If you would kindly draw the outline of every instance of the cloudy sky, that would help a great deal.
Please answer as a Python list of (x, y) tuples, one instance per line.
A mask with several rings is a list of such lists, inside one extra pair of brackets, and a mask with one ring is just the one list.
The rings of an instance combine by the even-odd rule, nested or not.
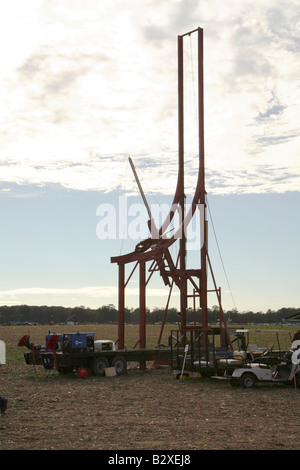
[[(129, 205), (141, 202), (128, 162), (130, 155), (138, 169), (146, 196), (162, 203), (169, 201), (174, 192), (177, 174), (177, 36), (201, 26), (204, 30), (205, 133), (206, 181), (211, 212), (209, 245), (218, 283), (222, 286), (224, 309), (255, 310), (277, 309), (284, 306), (300, 307), (299, 286), (300, 118), (300, 6), (298, 1), (166, 0), (26, 0), (12, 0), (0, 4), (1, 65), (0, 76), (1, 105), (0, 110), (0, 211), (1, 219), (0, 242), (0, 304), (37, 304), (97, 307), (107, 303), (117, 304), (117, 267), (109, 259), (134, 247), (136, 241), (120, 239), (100, 240), (97, 234), (100, 205), (109, 204), (119, 209), (119, 197), (127, 194)], [(197, 167), (197, 112), (195, 108), (196, 54), (194, 38), (186, 36), (185, 41), (186, 129), (186, 193), (192, 195)], [(158, 278), (148, 290), (148, 307), (165, 306), (167, 292)], [(133, 280), (133, 284), (128, 291), (127, 305), (135, 307), (137, 282)], [(174, 295), (174, 307), (179, 302)]]

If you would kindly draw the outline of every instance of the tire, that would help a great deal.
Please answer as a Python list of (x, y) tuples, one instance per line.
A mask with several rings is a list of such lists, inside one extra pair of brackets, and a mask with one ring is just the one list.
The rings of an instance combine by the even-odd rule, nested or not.
[(116, 374), (119, 376), (120, 376), (126, 373), (127, 369), (127, 364), (126, 359), (122, 356), (118, 356), (114, 358), (112, 362), (112, 367), (115, 367)]
[(240, 381), (240, 386), (244, 388), (253, 388), (255, 385), (257, 380), (253, 373), (245, 373), (241, 376)]
[(109, 367), (109, 363), (106, 357), (98, 357), (94, 359), (92, 363), (92, 370), (94, 375), (99, 376), (104, 376), (105, 374), (105, 368), (107, 368)]
[(300, 373), (297, 373), (295, 376), (296, 388), (300, 388)]
[(42, 357), (42, 362), (45, 369), (49, 370), (54, 368), (54, 363), (53, 358)]

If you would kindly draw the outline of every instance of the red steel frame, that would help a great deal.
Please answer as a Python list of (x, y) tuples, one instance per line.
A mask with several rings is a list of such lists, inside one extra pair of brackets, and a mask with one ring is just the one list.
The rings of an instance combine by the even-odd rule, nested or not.
[[(203, 72), (203, 28), (198, 28), (178, 37), (178, 174), (177, 185), (171, 211), (158, 231), (157, 239), (148, 238), (137, 245), (135, 251), (127, 254), (111, 258), (111, 263), (118, 263), (119, 273), (119, 281), (118, 308), (119, 312), (118, 327), (118, 349), (125, 349), (125, 289), (134, 271), (139, 267), (139, 339), (136, 344), (142, 349), (146, 349), (146, 287), (154, 271), (159, 271), (164, 282), (170, 289), (158, 343), (160, 342), (171, 295), (174, 284), (180, 289), (180, 328), (184, 330), (192, 327), (186, 325), (186, 314), (188, 303), (188, 298), (192, 297), (194, 306), (196, 297), (199, 297), (202, 314), (202, 330), (208, 330), (207, 311), (207, 264), (208, 264), (212, 277), (219, 304), (220, 314), (220, 329), (224, 326), (228, 343), (231, 345), (221, 302), (221, 290), (217, 288), (207, 249), (207, 230), (204, 230), (203, 243), (200, 249), (200, 269), (186, 269), (186, 245), (185, 228), (195, 213), (198, 203), (204, 208), (204, 218), (206, 222), (204, 136)], [(199, 123), (198, 127), (199, 139), (199, 157), (198, 178), (189, 216), (185, 214), (184, 169), (184, 63), (184, 37), (196, 32), (198, 36), (198, 105)], [(169, 238), (163, 237), (175, 214), (174, 207), (179, 206), (181, 215), (182, 213), (179, 258), (174, 264), (168, 248), (177, 241), (175, 236)], [(135, 262), (135, 265), (127, 281), (125, 281), (125, 265)], [(147, 281), (146, 276), (146, 262), (152, 262), (149, 270), (150, 274)], [(193, 295), (188, 295), (188, 280), (193, 288)], [(146, 367), (144, 361), (140, 368)]]

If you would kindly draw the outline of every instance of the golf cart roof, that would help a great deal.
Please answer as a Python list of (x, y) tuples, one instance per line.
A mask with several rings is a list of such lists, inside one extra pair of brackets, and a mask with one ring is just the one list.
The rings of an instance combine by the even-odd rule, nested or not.
[(242, 329), (238, 329), (237, 328), (236, 333), (269, 333), (267, 332), (274, 333), (289, 333), (292, 332), (288, 330), (284, 330), (266, 329), (252, 329), (248, 330)]

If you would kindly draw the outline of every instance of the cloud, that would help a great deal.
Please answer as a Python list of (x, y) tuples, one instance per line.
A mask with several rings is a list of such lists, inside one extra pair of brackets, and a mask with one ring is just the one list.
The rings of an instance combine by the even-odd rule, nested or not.
[[(83, 305), (96, 307), (98, 300), (102, 302), (117, 302), (118, 290), (115, 286), (90, 286), (78, 288), (56, 288), (34, 287), (30, 287), (6, 290), (0, 291), (0, 301), (2, 305), (18, 305), (22, 304), (47, 305), (66, 305), (70, 306)], [(169, 290), (160, 288), (149, 288), (147, 291), (147, 298), (167, 298)], [(126, 288), (126, 297), (138, 297), (139, 292), (139, 288)], [(179, 296), (176, 292), (172, 295)]]
[[(275, 1), (270, 4), (256, 1), (234, 2), (226, 0), (220, 5), (217, 0), (199, 2), (195, 0), (150, 0), (146, 2), (113, 0), (108, 5), (88, 0), (83, 7), (68, 0), (63, 3), (55, 0), (50, 4), (33, 2), (29, 9), (22, 8), (14, 15), (14, 2), (3, 9), (6, 41), (11, 41), (11, 53), (5, 57), (0, 77), (0, 90), (3, 100), (0, 112), (1, 128), (0, 162), (2, 171), (0, 177), (2, 182), (24, 184), (58, 184), (71, 189), (112, 191), (117, 188), (126, 190), (135, 188), (134, 180), (125, 178), (128, 155), (132, 157), (152, 193), (174, 194), (177, 170), (177, 36), (202, 25), (204, 29), (205, 89), (205, 145), (208, 191), (220, 193), (300, 191), (298, 154), (300, 129), (299, 40), (298, 26), (300, 15), (296, 1)], [(194, 38), (186, 36), (185, 40), (186, 126), (186, 175), (187, 191), (193, 192), (197, 171), (196, 51)], [(19, 31), (18, 37), (25, 40), (16, 42), (11, 31)]]

